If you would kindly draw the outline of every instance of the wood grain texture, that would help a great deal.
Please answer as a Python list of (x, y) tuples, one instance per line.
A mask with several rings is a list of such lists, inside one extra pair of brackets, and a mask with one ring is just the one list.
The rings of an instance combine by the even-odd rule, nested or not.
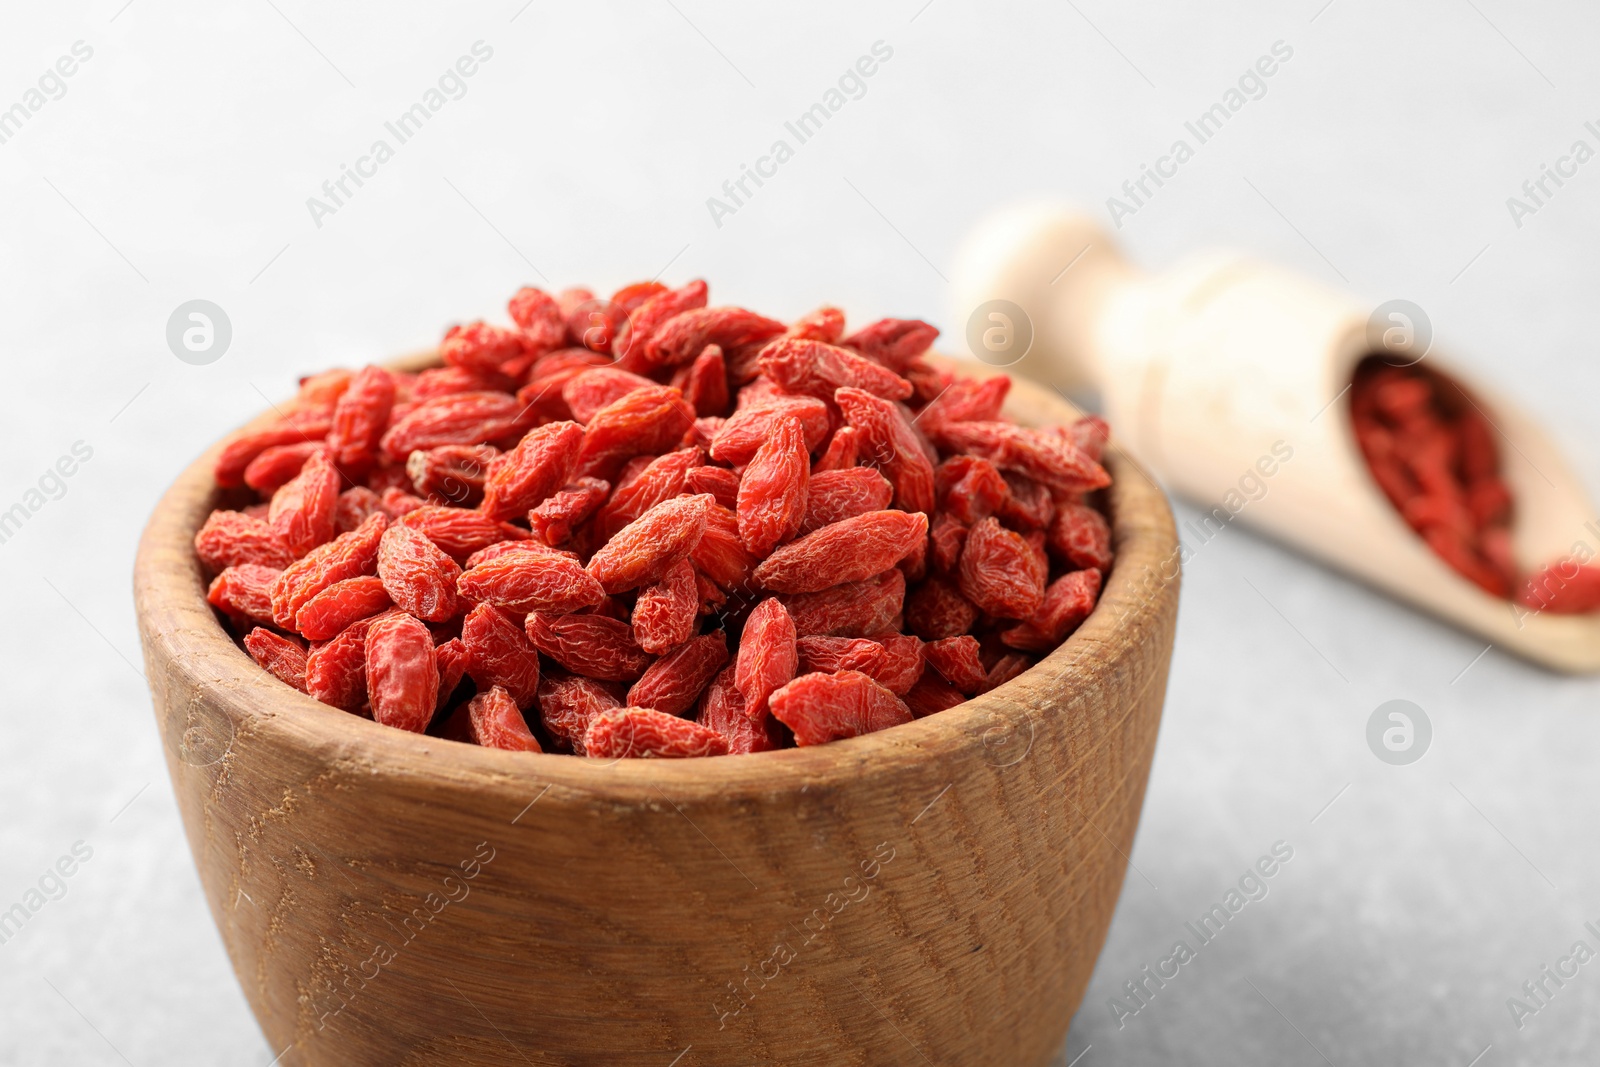
[[(283, 1065), (741, 1065), (1043, 1065), (1059, 1047), (1105, 939), (1137, 825), (1165, 693), (1178, 601), (1177, 541), (1164, 495), (1129, 460), (1113, 452), (1110, 500), (1117, 561), (1098, 609), (1070, 640), (1018, 679), (955, 709), (877, 734), (807, 749), (688, 761), (604, 761), (488, 750), (392, 730), (321, 704), (265, 675), (233, 643), (209, 608), (190, 540), (216, 499), (208, 454), (180, 477), (151, 516), (134, 577), (145, 659), (172, 780), (211, 911), (248, 999)], [(1018, 382), (1007, 410), (1024, 424), (1060, 421), (1072, 413), (1046, 391)]]

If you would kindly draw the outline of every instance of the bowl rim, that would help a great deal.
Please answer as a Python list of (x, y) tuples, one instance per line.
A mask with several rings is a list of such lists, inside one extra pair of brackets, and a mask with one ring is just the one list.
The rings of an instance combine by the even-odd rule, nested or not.
[[(525, 753), (486, 748), (388, 727), (322, 703), (264, 672), (239, 646), (206, 600), (207, 580), (192, 547), (194, 535), (215, 503), (214, 459), (233, 431), (214, 444), (177, 477), (155, 506), (141, 538), (134, 571), (136, 611), (149, 674), (163, 667), (170, 678), (229, 707), (235, 732), (245, 722), (253, 739), (294, 746), (322, 762), (356, 763), (375, 775), (430, 779), (439, 784), (495, 785), (508, 794), (530, 796), (530, 786), (555, 787), (617, 801), (691, 803), (698, 799), (734, 800), (832, 786), (857, 777), (925, 767), (938, 759), (955, 761), (1026, 722), (1032, 742), (1038, 684), (1054, 684), (1063, 711), (1073, 691), (1095, 690), (1159, 636), (1162, 613), (1181, 585), (1181, 550), (1167, 496), (1151, 476), (1113, 440), (1103, 460), (1113, 477), (1107, 500), (1116, 560), (1093, 613), (1072, 635), (1016, 678), (950, 709), (874, 733), (813, 746), (699, 759), (592, 759), (561, 753)], [(1082, 412), (1043, 387), (1014, 375), (1004, 411), (1023, 425), (1077, 418)], [(971, 377), (987, 378), (1003, 372), (972, 361), (933, 357), (937, 364)], [(436, 354), (427, 352), (388, 363), (394, 369), (415, 370), (438, 364)], [(240, 430), (276, 419), (271, 409)], [(171, 760), (175, 739), (165, 738)]]

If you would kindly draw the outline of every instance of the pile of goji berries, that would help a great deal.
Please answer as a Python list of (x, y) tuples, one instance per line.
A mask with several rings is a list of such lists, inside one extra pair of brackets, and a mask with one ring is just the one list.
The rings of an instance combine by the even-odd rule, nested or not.
[(1473, 398), (1453, 380), (1422, 365), (1394, 366), (1375, 354), (1359, 363), (1352, 381), (1351, 398), (1354, 433), (1375, 480), (1402, 517), (1450, 567), (1492, 596), (1516, 599), (1525, 606), (1554, 613), (1584, 613), (1600, 609), (1600, 569), (1571, 560), (1553, 563), (1518, 587), (1519, 574), (1512, 547), (1513, 496), (1502, 478), (1495, 428)]
[(392, 726), (495, 747), (604, 757), (739, 754), (857, 736), (946, 709), (1015, 677), (1069, 635), (1093, 610), (1112, 557), (1109, 525), (1093, 501), (1110, 480), (1099, 459), (1107, 428), (1094, 417), (1063, 427), (1024, 429), (1001, 416), (1009, 378), (961, 379), (923, 359), (938, 331), (920, 320), (881, 319), (846, 336), (843, 312), (827, 306), (789, 325), (738, 307), (708, 307), (705, 283), (674, 289), (642, 282), (599, 301), (587, 290), (521, 290), (510, 300), (510, 328), (479, 322), (450, 329), (439, 348), (444, 366), (412, 374), (372, 366), (309, 377), (279, 422), (227, 441), (214, 467), (217, 484), (238, 510), (215, 510), (194, 539), (199, 559), (214, 576), (208, 595), (263, 669), (324, 702)]

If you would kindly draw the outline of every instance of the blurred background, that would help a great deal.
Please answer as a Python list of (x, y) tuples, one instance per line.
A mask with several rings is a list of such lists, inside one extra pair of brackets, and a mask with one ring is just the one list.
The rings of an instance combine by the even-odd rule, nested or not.
[[(29, 514), (0, 541), (5, 712), (0, 719), (0, 912), (37, 891), (45, 903), (0, 945), (0, 1063), (272, 1064), (207, 913), (170, 790), (143, 677), (128, 579), (139, 530), (165, 485), (206, 446), (323, 367), (384, 359), (433, 344), (451, 321), (501, 316), (514, 288), (707, 277), (714, 299), (789, 318), (831, 301), (860, 322), (887, 315), (930, 318), (960, 355), (965, 323), (947, 318), (948, 287), (961, 237), (987, 210), (1021, 198), (1067, 198), (1111, 224), (1105, 203), (1276, 44), (1293, 52), (1250, 103), (1116, 232), (1132, 259), (1150, 268), (1219, 244), (1244, 249), (1371, 300), (1413, 300), (1460, 362), (1542, 417), (1600, 497), (1600, 362), (1593, 357), (1600, 161), (1583, 166), (1531, 215), (1506, 204), (1580, 138), (1598, 148), (1600, 14), (1587, 5), (1483, 0), (1116, 3), (827, 2), (777, 8), (703, 0), (558, 5), (539, 0), (410, 5), (101, 0), (7, 7), (0, 18), (0, 359), (4, 360), (0, 511), (22, 502)], [(1551, 1064), (1591, 1062), (1600, 1003), (1600, 963), (1531, 1001), (1522, 988), (1582, 942), (1600, 951), (1600, 860), (1588, 837), (1600, 814), (1598, 681), (1547, 674), (1234, 526), (1198, 548), (1188, 568), (1167, 710), (1132, 865), (1100, 965), (1061, 1054), (1060, 1064)], [(1135, 1015), (1109, 1007), (1277, 842), (1293, 850), (1267, 888)], [(1394, 767), (1367, 748), (1367, 718), (1393, 698), (1424, 708), (1433, 736), (1422, 760)], [(232, 330), (220, 359), (192, 366), (168, 348), (168, 318), (191, 299), (215, 303)], [(803, 145), (785, 130), (866, 54), (878, 67)], [(782, 137), (796, 150), (736, 205), (724, 189)], [(444, 100), (403, 143), (386, 128), (433, 90)], [(77, 456), (71, 477), (50, 476), (61, 456)], [(336, 200), (323, 188), (362, 166)], [(393, 157), (361, 164), (381, 138)]]

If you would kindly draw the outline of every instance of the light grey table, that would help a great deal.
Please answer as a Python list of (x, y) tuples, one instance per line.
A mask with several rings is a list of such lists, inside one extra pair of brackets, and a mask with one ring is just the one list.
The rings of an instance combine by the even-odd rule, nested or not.
[[(158, 493), (198, 449), (322, 366), (379, 359), (429, 343), (450, 320), (494, 313), (521, 282), (611, 286), (639, 276), (709, 277), (717, 298), (789, 316), (837, 300), (858, 320), (887, 313), (932, 315), (958, 341), (962, 323), (945, 320), (946, 281), (960, 236), (985, 209), (1021, 196), (1067, 196), (1099, 210), (1280, 40), (1293, 56), (1119, 231), (1134, 257), (1152, 267), (1212, 244), (1240, 246), (1371, 298), (1416, 300), (1458, 356), (1544, 416), (1600, 496), (1592, 341), (1600, 162), (1586, 162), (1529, 215), (1506, 204), (1581, 139), (1595, 149), (1597, 16), (1572, 2), (1531, 8), (1490, 0), (1396, 6), (1364, 0), (1157, 5), (924, 2), (807, 4), (782, 13), (708, 0), (560, 6), (523, 0), (414, 8), (101, 0), (0, 14), (0, 411), (0, 511), (23, 502), (28, 518), (0, 544), (5, 698), (0, 737), (0, 911), (40, 890), (39, 909), (0, 949), (0, 1063), (268, 1064), (273, 1058), (248, 1012), (204, 908), (163, 769), (143, 679), (128, 588), (135, 538)], [(1553, 1064), (1593, 1062), (1600, 964), (1585, 965), (1518, 1029), (1506, 1002), (1600, 923), (1597, 682), (1556, 677), (1513, 660), (1236, 527), (1202, 547), (1188, 569), (1166, 716), (1128, 882), (1096, 976), (1068, 1040), (1062, 1064)], [(1107, 1006), (1279, 840), (1294, 853), (1249, 905), (1134, 1016)], [(1396, 697), (1425, 707), (1436, 733), (1421, 763), (1389, 767), (1367, 750), (1363, 726), (1376, 705)], [(225, 308), (233, 333), (226, 355), (205, 367), (179, 362), (164, 339), (173, 309), (197, 297)], [(786, 130), (878, 43), (889, 55), (802, 144)], [(401, 142), (388, 129), (482, 41), (471, 78), (445, 79), (437, 109)], [(723, 188), (758, 163), (772, 175), (731, 205)], [(368, 173), (334, 203), (322, 189), (348, 165)], [(93, 453), (66, 479), (43, 476), (75, 448)], [(793, 154), (761, 164), (781, 137)], [(362, 161), (381, 137), (393, 156)]]

